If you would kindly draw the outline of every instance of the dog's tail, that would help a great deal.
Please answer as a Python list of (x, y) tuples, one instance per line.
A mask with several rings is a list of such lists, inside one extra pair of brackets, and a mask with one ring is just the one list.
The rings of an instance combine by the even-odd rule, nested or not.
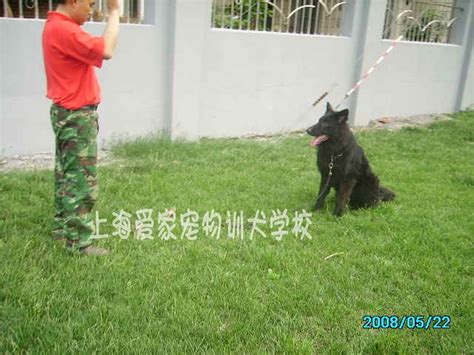
[(380, 200), (383, 201), (390, 201), (394, 199), (396, 195), (395, 194), (395, 193), (387, 188), (380, 186), (379, 188), (379, 192)]

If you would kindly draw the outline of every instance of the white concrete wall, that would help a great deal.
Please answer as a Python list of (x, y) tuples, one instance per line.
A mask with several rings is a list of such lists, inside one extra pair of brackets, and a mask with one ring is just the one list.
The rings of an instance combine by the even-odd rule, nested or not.
[[(466, 69), (465, 84), (463, 95), (461, 103), (461, 109), (463, 110), (470, 109), (474, 109), (474, 45), (471, 49), (471, 54), (470, 58), (469, 63)], [(474, 32), (472, 37), (474, 39)]]
[(252, 133), (274, 133), (280, 131), (288, 131), (308, 127), (322, 112), (324, 104), (308, 111), (314, 101), (335, 83), (340, 83), (339, 87), (331, 92), (329, 99), (338, 100), (343, 97), (343, 89), (349, 85), (352, 66), (348, 58), (352, 58), (353, 42), (349, 37), (310, 36), (281, 34), (267, 34), (247, 32), (212, 30), (207, 37), (201, 88), (201, 117), (199, 121), (199, 136), (237, 136)]
[(338, 83), (339, 87), (330, 93), (333, 100), (340, 99), (344, 94), (343, 90), (349, 83), (353, 68), (352, 59), (355, 41), (347, 37), (318, 36), (219, 30), (210, 28), (212, 0), (176, 0), (175, 50), (174, 63), (172, 133), (173, 138), (193, 139), (204, 136), (213, 137), (237, 136), (258, 133), (275, 133), (303, 128), (314, 122), (321, 113), (323, 105), (318, 106), (315, 110), (308, 110), (314, 101), (333, 84)]
[[(365, 125), (371, 120), (386, 116), (403, 116), (432, 113), (445, 113), (457, 111), (455, 106), (458, 93), (458, 78), (460, 73), (463, 54), (462, 48), (454, 45), (422, 44), (416, 44), (409, 42), (402, 42), (398, 46), (380, 67), (371, 75), (361, 88), (358, 97), (355, 125)], [(383, 41), (378, 47), (378, 54), (372, 62), (376, 60), (379, 54), (384, 52), (389, 45), (390, 41)]]
[(465, 36), (467, 37), (466, 50), (464, 59), (463, 64), (463, 70), (460, 76), (460, 81), (463, 82), (464, 80), (464, 85), (461, 87), (462, 91), (462, 96), (458, 98), (460, 104), (458, 105), (460, 109), (464, 110), (469, 108), (474, 110), (474, 4), (471, 4), (470, 11), (470, 27), (468, 22), (466, 26), (466, 32)]
[[(102, 89), (102, 103), (99, 108), (100, 142), (120, 137), (134, 137), (162, 131), (167, 125), (166, 119), (169, 102), (169, 85), (164, 81), (168, 70), (162, 45), (163, 40), (157, 30), (157, 26), (145, 25), (122, 25), (115, 57), (109, 61), (104, 61), (103, 69), (96, 69)], [(41, 38), (44, 21), (36, 20), (0, 19), (0, 41), (1, 45), (0, 62), (1, 87), (0, 102), (0, 154), (11, 155), (54, 151), (54, 140), (49, 117), (50, 101), (45, 97), (46, 87), (41, 45)], [(104, 30), (104, 24), (86, 24), (85, 29), (99, 36)]]
[[(100, 140), (110, 140), (115, 137), (128, 136), (132, 137), (163, 132), (174, 138), (222, 137), (290, 131), (307, 127), (322, 114), (326, 100), (338, 104), (346, 92), (375, 62), (391, 43), (381, 39), (386, 0), (347, 0), (342, 27), (345, 36), (337, 37), (219, 30), (211, 28), (211, 0), (163, 0), (147, 3), (146, 21), (154, 25), (122, 25), (116, 56), (98, 71), (103, 90), (103, 103), (100, 108)], [(451, 112), (474, 105), (473, 2), (469, 0), (458, 0), (458, 5), (466, 8), (453, 36), (455, 44), (446, 45), (402, 42), (376, 70), (353, 96), (344, 102), (341, 108), (349, 107), (351, 122), (357, 126), (379, 117)], [(53, 137), (49, 121), (49, 101), (44, 97), (45, 81), (41, 49), (41, 34), (44, 21), (0, 19), (0, 154), (8, 155), (49, 151), (53, 151)], [(315, 108), (310, 105), (334, 84), (339, 84), (324, 101)], [(103, 24), (87, 24), (86, 29), (98, 35), (103, 31)]]
[[(463, 18), (458, 21), (453, 29), (455, 35), (460, 44), (436, 44), (430, 43), (400, 42), (381, 65), (370, 76), (356, 94), (357, 102), (353, 105), (354, 125), (365, 125), (371, 120), (386, 116), (406, 116), (410, 115), (454, 112), (465, 107), (460, 107), (459, 97), (464, 95), (467, 103), (471, 99), (472, 104), (472, 68), (467, 71), (468, 75), (466, 90), (460, 90), (465, 83), (467, 77), (463, 74), (464, 68), (464, 60), (470, 56), (465, 53), (470, 50), (469, 45), (473, 43), (469, 25), (472, 26), (472, 13), (473, 3), (464, 0), (460, 0), (458, 5), (463, 5), (465, 9)], [(369, 17), (363, 68), (361, 75), (367, 71), (390, 45), (392, 41), (380, 40), (383, 29), (383, 16), (385, 12), (385, 1), (372, 1), (370, 9), (371, 13)]]
[[(335, 83), (339, 85), (327, 99), (334, 104), (339, 103), (344, 95), (391, 45), (391, 41), (382, 40), (386, 0), (350, 1), (345, 10), (350, 12), (349, 21), (343, 26), (350, 37), (311, 36), (209, 29), (211, 0), (177, 0), (180, 19), (196, 14), (192, 21), (182, 20), (176, 27), (175, 77), (173, 97), (175, 110), (173, 116), (173, 136), (191, 139), (204, 136), (214, 137), (237, 136), (255, 133), (274, 133), (304, 128), (313, 123), (324, 109), (324, 103), (311, 110), (313, 101)], [(355, 125), (366, 125), (369, 121), (380, 117), (453, 112), (460, 109), (459, 96), (464, 96), (463, 105), (472, 100), (472, 66), (467, 71), (467, 81), (462, 75), (467, 44), (470, 40), (468, 27), (472, 22), (471, 14), (473, 3), (461, 0), (465, 9), (465, 17), (457, 25), (460, 32), (456, 34), (461, 44), (435, 44), (402, 42), (363, 84), (361, 88), (340, 107), (350, 109), (350, 120)], [(460, 94), (463, 80), (468, 82)]]

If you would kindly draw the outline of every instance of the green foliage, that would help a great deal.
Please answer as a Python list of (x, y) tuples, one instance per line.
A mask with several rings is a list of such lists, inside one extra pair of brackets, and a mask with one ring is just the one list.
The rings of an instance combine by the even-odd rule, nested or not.
[[(256, 30), (258, 25), (258, 30), (267, 31), (271, 31), (271, 21), (269, 21), (273, 15), (273, 8), (266, 4), (265, 0), (234, 0), (232, 4), (228, 4), (224, 6), (219, 3), (214, 8), (214, 22), (217, 28), (252, 30)], [(267, 6), (267, 12), (263, 11)]]
[(414, 23), (410, 22), (410, 26), (406, 29), (405, 33), (405, 37), (412, 41), (427, 42), (437, 42), (441, 41), (441, 38), (446, 31), (445, 26), (439, 23), (432, 24), (427, 28), (423, 32), (422, 29), (432, 21), (437, 20), (443, 20), (443, 15), (439, 12), (435, 10), (431, 9), (431, 10), (424, 11), (419, 24)]

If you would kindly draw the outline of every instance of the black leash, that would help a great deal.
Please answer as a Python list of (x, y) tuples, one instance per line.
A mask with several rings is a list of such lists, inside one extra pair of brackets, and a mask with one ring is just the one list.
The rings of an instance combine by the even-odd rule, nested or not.
[[(326, 191), (329, 185), (332, 175), (333, 175), (332, 170), (334, 166), (334, 162), (335, 158), (333, 153), (331, 156), (331, 159), (329, 165), (328, 164), (329, 170), (328, 177), (325, 185), (323, 189), (317, 199), (318, 200)], [(336, 155), (336, 158), (342, 157), (344, 153), (340, 153), (342, 154)]]

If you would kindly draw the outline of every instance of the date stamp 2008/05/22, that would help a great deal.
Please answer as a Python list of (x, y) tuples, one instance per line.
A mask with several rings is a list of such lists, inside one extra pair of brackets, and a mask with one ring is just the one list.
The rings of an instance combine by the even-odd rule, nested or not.
[(451, 323), (451, 317), (446, 315), (431, 315), (427, 316), (411, 315), (398, 316), (392, 315), (391, 316), (385, 315), (365, 315), (362, 318), (363, 323), (361, 328), (365, 329), (450, 329)]

